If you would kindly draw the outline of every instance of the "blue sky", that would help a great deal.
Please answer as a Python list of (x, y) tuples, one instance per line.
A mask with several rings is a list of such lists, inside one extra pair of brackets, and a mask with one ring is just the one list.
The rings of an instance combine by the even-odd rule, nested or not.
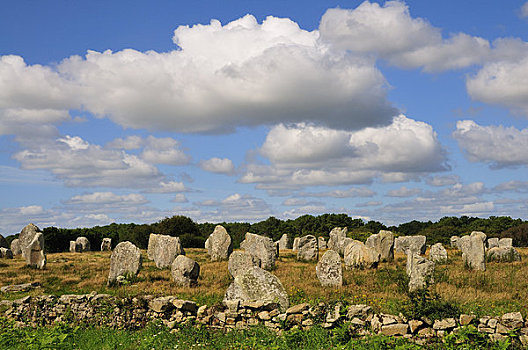
[(273, 216), (285, 219), (307, 214), (342, 213), (391, 225), (413, 220), (436, 220), (444, 216), (461, 215), (481, 216), (505, 215), (527, 219), (528, 166), (528, 4), (522, 1), (367, 2), (353, 1), (199, 1), (135, 1), (2, 1), (0, 9), (0, 233), (16, 233), (30, 221), (40, 226), (80, 227), (122, 222), (150, 223), (171, 215), (187, 215), (198, 221), (257, 221)]

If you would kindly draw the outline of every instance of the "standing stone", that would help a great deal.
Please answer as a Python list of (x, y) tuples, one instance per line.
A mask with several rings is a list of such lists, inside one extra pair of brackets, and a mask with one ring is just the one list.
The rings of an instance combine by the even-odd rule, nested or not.
[(79, 246), (76, 241), (69, 241), (69, 252), (73, 253), (80, 252), (81, 250), (80, 244)]
[(460, 237), (456, 236), (451, 236), (450, 240), (450, 244), (452, 248), (458, 248), (457, 241), (458, 241)]
[(46, 262), (46, 256), (44, 250), (44, 237), (42, 232), (36, 232), (34, 236), (32, 241), (27, 245), (23, 251), (23, 255), (25, 258), (27, 265), (31, 267), (40, 269), (44, 269)]
[(338, 253), (332, 250), (327, 250), (323, 255), (321, 259), (316, 266), (316, 274), (320, 282), (323, 287), (340, 287), (343, 283), (341, 258)]
[(278, 242), (279, 242), (279, 250), (291, 249), (291, 247), (289, 243), (289, 238), (287, 234), (283, 234)]
[(307, 235), (300, 238), (298, 251), (297, 254), (297, 260), (304, 261), (318, 261), (318, 247), (317, 238), (312, 235)]
[(390, 231), (382, 230), (377, 234), (373, 234), (366, 240), (365, 245), (368, 247), (376, 249), (380, 256), (380, 261), (392, 261), (394, 258), (394, 234)]
[(275, 265), (276, 255), (276, 248), (274, 243), (272, 239), (268, 237), (258, 235), (248, 232), (245, 236), (245, 240), (241, 242), (240, 247), (256, 258), (262, 268), (268, 270), (272, 269)]
[(407, 272), (410, 278), (408, 286), (409, 292), (413, 292), (427, 287), (428, 283), (433, 283), (432, 279), (434, 274), (434, 269), (435, 265), (432, 261), (425, 258), (415, 253), (407, 255)]
[(467, 235), (459, 238), (456, 242), (456, 247), (462, 252), (463, 252), (468, 249), (469, 249), (470, 243), (470, 237), (471, 236)]
[(110, 269), (108, 279), (108, 284), (115, 282), (119, 276), (126, 278), (137, 275), (142, 266), (142, 258), (140, 249), (138, 248), (132, 243), (128, 241), (118, 243), (111, 255), (110, 262)]
[(412, 254), (414, 253), (422, 255), (426, 253), (426, 237), (422, 235), (418, 235), (414, 236), (404, 236), (395, 238), (394, 245), (394, 251), (407, 254)]
[(429, 259), (434, 262), (437, 263), (442, 263), (447, 261), (448, 255), (446, 250), (441, 243), (437, 243), (433, 245), (432, 245), (429, 252)]
[(323, 250), (327, 249), (327, 245), (326, 241), (324, 237), (320, 236), (319, 238), (318, 236), (318, 246), (319, 250)]
[(353, 242), (349, 243), (345, 249), (344, 256), (345, 269), (357, 269), (372, 268), (376, 268), (380, 260), (380, 253), (376, 249), (368, 247), (362, 242), (355, 240)]
[(498, 246), (501, 247), (510, 248), (508, 247), (513, 247), (513, 239), (511, 238), (501, 238), (498, 242)]
[(80, 252), (84, 252), (91, 251), (91, 247), (90, 242), (86, 237), (78, 237), (75, 242), (80, 246), (79, 250)]
[(183, 255), (178, 255), (172, 263), (171, 270), (171, 276), (173, 280), (176, 284), (180, 286), (189, 287), (197, 285), (197, 281), (199, 276), (200, 268), (199, 264), (193, 260)]
[(13, 254), (14, 255), (18, 255), (22, 254), (22, 252), (20, 244), (20, 240), (17, 238), (18, 239), (14, 239), (11, 243), (11, 250)]
[(19, 239), (21, 251), (22, 256), (25, 258), (25, 254), (27, 246), (33, 241), (38, 232), (40, 232), (39, 228), (35, 225), (31, 223), (24, 227), (19, 235)]
[(486, 254), (487, 261), (508, 262), (521, 261), (521, 257), (519, 252), (515, 248), (511, 247), (495, 247), (488, 250)]
[(224, 301), (236, 300), (245, 301), (255, 301), (270, 302), (279, 304), (280, 308), (283, 312), (289, 307), (288, 295), (279, 279), (273, 274), (258, 267), (254, 267), (243, 274), (238, 275), (226, 291)]
[(214, 230), (211, 234), (208, 239), (208, 252), (211, 258), (211, 261), (218, 261), (227, 260), (229, 256), (233, 251), (232, 240), (230, 236), (222, 225), (217, 225)]
[(186, 255), (182, 247), (179, 237), (174, 237), (166, 235), (157, 235), (155, 239), (155, 243), (152, 249), (151, 253), (153, 260), (158, 268), (162, 269), (170, 266), (177, 256), (182, 255)]
[(293, 243), (292, 250), (294, 251), (298, 251), (299, 245), (300, 237), (295, 237)]
[(209, 238), (207, 238), (204, 244), (205, 249), (209, 252), (210, 248), (210, 243)]
[(111, 251), (112, 249), (112, 239), (110, 238), (103, 238), (101, 245), (101, 251)]
[(13, 254), (10, 248), (0, 247), (0, 258), (11, 259), (13, 259)]
[(8, 242), (7, 241), (3, 236), (3, 235), (0, 234), (0, 248), (9, 248)]
[(154, 260), (154, 256), (156, 247), (157, 245), (156, 241), (157, 239), (160, 235), (152, 233), (149, 236), (149, 238), (147, 250), (147, 256), (149, 260)]
[(485, 247), (486, 235), (482, 232), (477, 231), (473, 231), (470, 236), (465, 236), (458, 240), (466, 239), (460, 246), (462, 251), (462, 258), (466, 265), (471, 269), (476, 270), (485, 271)]
[(240, 274), (244, 273), (250, 269), (255, 266), (260, 267), (259, 263), (255, 257), (245, 251), (234, 251), (229, 257), (228, 266), (228, 270), (231, 276), (234, 278)]
[(344, 253), (345, 246), (344, 245), (344, 241), (347, 237), (348, 228), (346, 227), (343, 228), (339, 227), (334, 227), (329, 234), (329, 239), (327, 245), (328, 249), (331, 249), (337, 252), (341, 255), (345, 254)]
[(499, 238), (489, 238), (487, 239), (488, 245), (488, 249), (494, 248), (495, 247), (499, 247)]

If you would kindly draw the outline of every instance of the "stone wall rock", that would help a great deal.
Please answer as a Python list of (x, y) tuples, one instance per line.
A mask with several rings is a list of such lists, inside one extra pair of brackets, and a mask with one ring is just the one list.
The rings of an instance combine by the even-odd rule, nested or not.
[(127, 277), (137, 276), (142, 266), (142, 258), (140, 249), (138, 248), (132, 243), (128, 241), (124, 241), (119, 243), (115, 248), (110, 259), (110, 267), (108, 279), (108, 283), (111, 284), (117, 281), (118, 277), (122, 277), (129, 278)]
[(376, 249), (380, 256), (380, 261), (392, 261), (394, 258), (394, 236), (391, 231), (381, 230), (378, 234), (374, 234), (367, 238), (365, 245), (368, 247)]
[(274, 243), (272, 239), (268, 237), (258, 235), (248, 232), (245, 236), (245, 240), (241, 242), (240, 247), (256, 258), (262, 268), (268, 270), (272, 269), (275, 265), (276, 255), (276, 248)]
[(297, 260), (304, 261), (318, 261), (318, 245), (317, 238), (312, 235), (307, 235), (302, 237), (301, 237), (299, 241), (299, 245), (297, 253)]
[(171, 276), (173, 281), (178, 285), (188, 287), (192, 287), (197, 285), (197, 281), (199, 276), (200, 268), (199, 264), (195, 261), (183, 255), (178, 255), (172, 263), (171, 268)]
[(208, 247), (207, 249), (212, 261), (220, 261), (227, 260), (229, 256), (233, 250), (232, 239), (223, 226), (217, 225), (214, 230), (211, 234), (208, 239)]
[(342, 286), (343, 282), (343, 274), (342, 269), (341, 258), (338, 253), (333, 250), (327, 250), (323, 255), (316, 266), (316, 274), (320, 282), (323, 287), (338, 287)]

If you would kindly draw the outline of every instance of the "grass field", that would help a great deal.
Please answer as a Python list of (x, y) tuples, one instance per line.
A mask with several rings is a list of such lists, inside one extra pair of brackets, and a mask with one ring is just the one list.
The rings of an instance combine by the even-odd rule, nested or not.
[[(39, 281), (43, 287), (27, 293), (0, 293), (0, 299), (12, 299), (27, 295), (88, 293), (93, 291), (121, 296), (131, 296), (140, 294), (171, 295), (209, 305), (221, 302), (224, 292), (232, 281), (227, 269), (227, 262), (210, 262), (205, 249), (186, 249), (186, 255), (197, 261), (201, 268), (198, 287), (192, 288), (178, 287), (171, 282), (169, 269), (159, 270), (143, 251), (143, 268), (133, 284), (111, 288), (106, 286), (111, 252), (65, 253), (47, 254), (48, 263), (44, 271), (27, 268), (21, 256), (11, 260), (0, 259), (0, 286)], [(488, 263), (486, 272), (469, 271), (465, 268), (459, 252), (455, 250), (448, 250), (450, 258), (447, 264), (437, 265), (435, 278), (436, 282), (432, 289), (444, 300), (458, 305), (463, 312), (473, 312), (479, 315), (499, 315), (506, 312), (521, 311), (525, 317), (528, 311), (528, 248), (520, 248), (522, 261), (513, 263)], [(407, 298), (404, 288), (405, 255), (396, 254), (394, 263), (382, 263), (376, 270), (356, 270), (344, 272), (345, 285), (340, 288), (321, 288), (315, 273), (315, 263), (297, 262), (293, 251), (282, 251), (273, 273), (277, 275), (290, 295), (290, 303), (329, 301), (343, 298), (351, 303), (368, 303), (378, 311), (397, 314)]]

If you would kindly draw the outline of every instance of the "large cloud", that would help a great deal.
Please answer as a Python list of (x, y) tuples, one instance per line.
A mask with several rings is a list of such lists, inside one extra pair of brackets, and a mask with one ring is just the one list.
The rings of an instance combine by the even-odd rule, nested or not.
[(459, 146), (465, 153), (468, 159), (473, 162), (481, 162), (489, 164), (493, 168), (501, 168), (511, 166), (528, 165), (528, 154), (525, 149), (528, 149), (528, 129), (519, 130), (513, 127), (495, 126), (481, 126), (470, 120), (458, 121), (453, 137), (458, 141)]
[(445, 153), (430, 125), (401, 116), (395, 117), (392, 124), (386, 127), (368, 128), (354, 132), (331, 129), (304, 124), (288, 126), (281, 124), (272, 128), (260, 150), (261, 154), (270, 161), (271, 165), (248, 164), (245, 174), (241, 177), (240, 182), (247, 183), (257, 183), (260, 188), (300, 187), (312, 185), (336, 185), (368, 183), (378, 176), (383, 176), (394, 181), (412, 178), (431, 172), (447, 170)]

